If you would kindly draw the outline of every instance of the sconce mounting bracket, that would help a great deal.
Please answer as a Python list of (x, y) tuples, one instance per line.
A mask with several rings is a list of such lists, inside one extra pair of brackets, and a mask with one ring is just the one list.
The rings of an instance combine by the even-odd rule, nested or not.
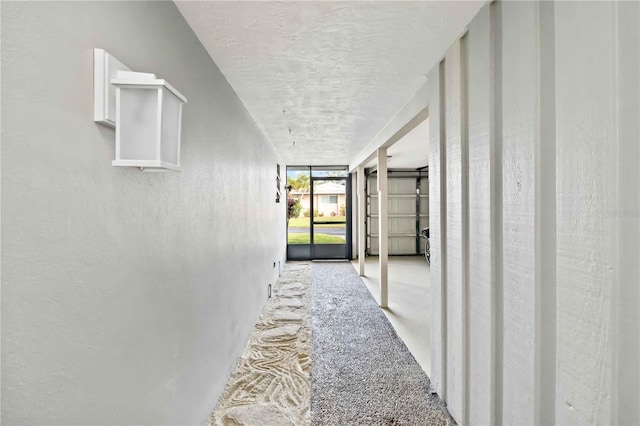
[(94, 51), (94, 121), (109, 127), (115, 128), (116, 124), (116, 88), (111, 84), (111, 80), (117, 77), (118, 71), (131, 71), (131, 69), (119, 61), (103, 49), (96, 48)]

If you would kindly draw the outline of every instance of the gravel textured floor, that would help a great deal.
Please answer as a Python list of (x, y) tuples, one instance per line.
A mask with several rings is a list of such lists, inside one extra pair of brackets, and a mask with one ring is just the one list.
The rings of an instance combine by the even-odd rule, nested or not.
[(329, 262), (312, 264), (312, 350), (311, 425), (447, 425), (455, 423), (448, 413), (441, 399), (436, 394), (431, 393), (429, 380), (382, 312), (351, 264)]

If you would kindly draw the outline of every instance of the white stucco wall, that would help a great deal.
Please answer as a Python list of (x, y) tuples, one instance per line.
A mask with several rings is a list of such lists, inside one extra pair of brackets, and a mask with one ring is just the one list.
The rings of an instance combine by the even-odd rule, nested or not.
[(639, 130), (640, 6), (634, 2), (495, 2), (485, 7), (470, 24), (468, 33), (451, 47), (440, 65), (430, 72), (429, 108), (431, 122), (447, 126), (431, 128), (430, 156), (432, 255), (432, 383), (445, 399), (458, 424), (640, 424), (640, 285), (639, 281), (640, 223), (640, 139)]
[[(172, 2), (2, 2), (2, 424), (205, 424), (267, 297), (267, 286), (276, 279), (278, 260), (284, 264), (286, 203), (275, 204), (276, 154)], [(114, 130), (93, 123), (93, 50), (102, 47), (136, 71), (152, 72), (169, 81), (190, 100), (183, 113), (182, 173), (143, 173), (136, 169), (111, 167), (114, 156)]]

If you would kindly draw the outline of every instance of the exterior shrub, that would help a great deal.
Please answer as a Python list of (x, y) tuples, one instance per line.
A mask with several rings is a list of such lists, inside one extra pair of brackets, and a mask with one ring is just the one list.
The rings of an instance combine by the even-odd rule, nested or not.
[(288, 205), (288, 218), (295, 218), (299, 217), (302, 209), (302, 207), (300, 203), (300, 200), (292, 198), (287, 199)]

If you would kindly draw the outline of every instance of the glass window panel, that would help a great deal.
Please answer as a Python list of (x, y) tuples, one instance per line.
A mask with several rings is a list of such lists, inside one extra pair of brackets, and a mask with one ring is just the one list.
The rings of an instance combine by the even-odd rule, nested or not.
[(314, 224), (314, 244), (346, 244), (346, 224), (342, 223), (337, 223), (335, 224), (321, 224), (323, 225)]
[(337, 204), (338, 200), (338, 196), (336, 195), (321, 195), (323, 196), (319, 196), (320, 200), (320, 204)]
[(312, 168), (312, 177), (348, 177), (348, 166), (324, 166), (317, 168)]
[(287, 181), (286, 186), (292, 189), (287, 191), (288, 215), (288, 244), (310, 244), (311, 214), (310, 173), (308, 167), (287, 167)]
[(293, 218), (289, 218), (288, 233), (288, 244), (310, 244), (310, 227), (311, 217), (304, 217)]

